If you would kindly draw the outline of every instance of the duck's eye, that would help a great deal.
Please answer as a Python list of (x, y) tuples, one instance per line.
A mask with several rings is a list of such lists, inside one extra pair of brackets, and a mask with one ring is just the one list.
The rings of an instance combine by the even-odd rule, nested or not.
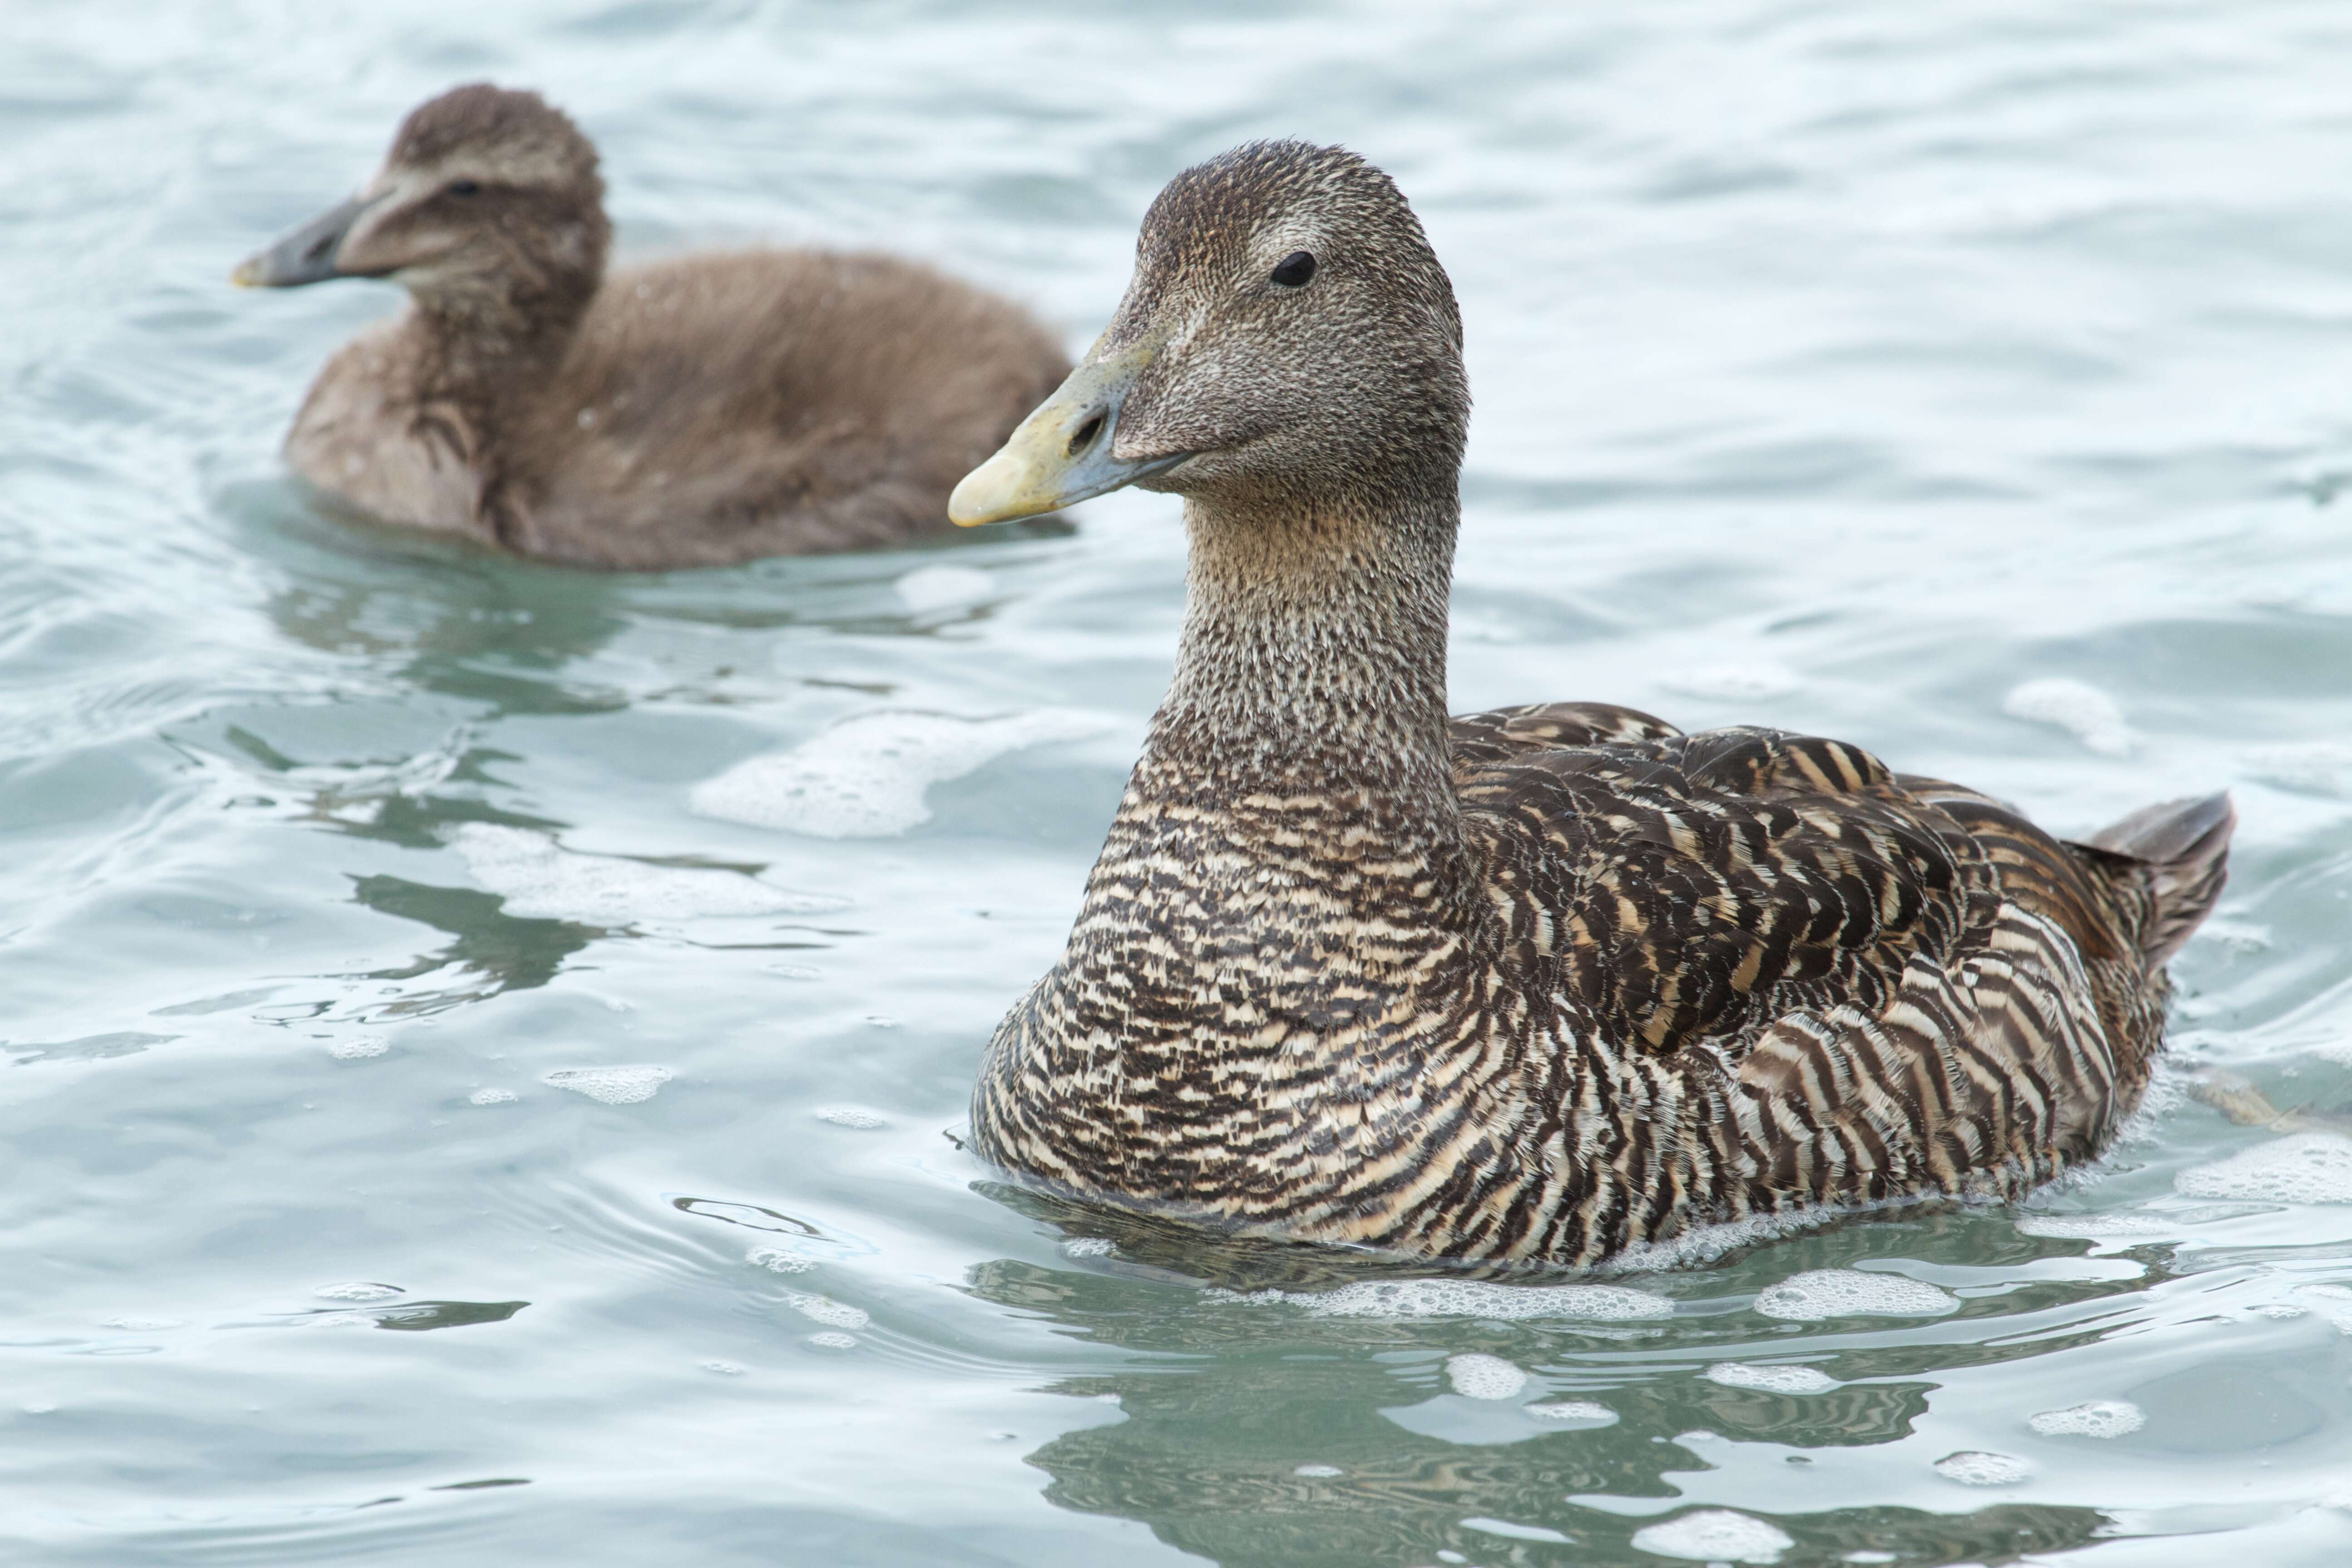
[(1291, 253), (1276, 265), (1269, 276), (1275, 284), (1288, 288), (1301, 288), (1312, 279), (1317, 268), (1317, 258), (1311, 254), (1303, 250)]
[(447, 194), (462, 197), (468, 197), (478, 195), (481, 188), (478, 183), (470, 179), (462, 179), (451, 183), (446, 188)]

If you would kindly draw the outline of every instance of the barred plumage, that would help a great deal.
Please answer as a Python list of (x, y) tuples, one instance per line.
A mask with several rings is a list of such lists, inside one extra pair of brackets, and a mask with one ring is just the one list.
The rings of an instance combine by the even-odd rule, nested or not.
[[(2231, 817), (2223, 798), (2150, 809), (2088, 846), (2063, 846), (1999, 803), (1950, 784), (1899, 776), (1855, 746), (1753, 728), (1689, 734), (1625, 708), (1554, 703), (1447, 720), (1443, 710), (1444, 617), (1465, 399), (1450, 291), (1409, 209), (1383, 175), (1335, 149), (1254, 146), (1180, 176), (1147, 219), (1135, 285), (1088, 364), (1123, 354), (1142, 367), (1108, 395), (1107, 457), (1186, 497), (1192, 572), (1179, 668), (1094, 871), (1064, 960), (1012, 1011), (991, 1045), (974, 1099), (974, 1135), (988, 1158), (1066, 1192), (1282, 1236), (1446, 1257), (1583, 1263), (1703, 1224), (1811, 1205), (1947, 1194), (2011, 1196), (2095, 1155), (2141, 1096), (2161, 1033), (2165, 959), (2218, 893)], [(1264, 286), (1267, 258), (1313, 246), (1318, 293)]]

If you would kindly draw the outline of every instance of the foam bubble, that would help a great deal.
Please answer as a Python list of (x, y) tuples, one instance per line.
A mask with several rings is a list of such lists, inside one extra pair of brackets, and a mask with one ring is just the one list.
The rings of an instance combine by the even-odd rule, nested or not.
[(2175, 1177), (2175, 1190), (2190, 1196), (2295, 1204), (2352, 1204), (2352, 1141), (2335, 1134), (2312, 1132), (2291, 1135), (2251, 1148), (2222, 1161), (2181, 1172)]
[(2137, 1214), (2027, 1215), (2016, 1221), (2021, 1234), (2042, 1238), (2104, 1241), (2113, 1239), (2168, 1235), (2175, 1227), (2157, 1216)]
[(994, 588), (994, 580), (989, 572), (966, 566), (936, 564), (918, 568), (899, 576), (895, 585), (897, 595), (908, 609), (919, 616), (943, 609), (965, 606), (986, 600)]
[(124, 1316), (103, 1320), (99, 1326), (109, 1329), (128, 1331), (161, 1331), (184, 1327), (184, 1321), (159, 1318)]
[(1637, 1549), (1662, 1556), (1709, 1562), (1761, 1564), (1776, 1563), (1794, 1543), (1790, 1536), (1767, 1521), (1728, 1510), (1704, 1509), (1642, 1529), (1633, 1534), (1631, 1543)]
[(379, 1057), (387, 1053), (390, 1042), (384, 1037), (377, 1035), (362, 1035), (335, 1041), (329, 1048), (330, 1055), (338, 1059), (351, 1060)]
[(869, 1314), (858, 1308), (834, 1300), (827, 1297), (797, 1291), (788, 1291), (785, 1297), (785, 1304), (813, 1321), (835, 1328), (859, 1330), (868, 1327), (871, 1321)]
[(1312, 1463), (1297, 1466), (1292, 1473), (1302, 1478), (1318, 1479), (1336, 1478), (1345, 1473), (1341, 1468), (1326, 1464)]
[(2146, 1415), (2137, 1405), (2121, 1400), (2096, 1400), (2063, 1409), (2039, 1413), (2031, 1417), (2028, 1424), (2036, 1432), (2045, 1436), (2077, 1436), (2105, 1439), (2116, 1438), (2140, 1429), (2145, 1424)]
[(698, 1363), (699, 1369), (717, 1374), (730, 1376), (742, 1375), (748, 1370), (742, 1364), (724, 1360), (709, 1360)]
[(748, 1252), (746, 1261), (778, 1274), (793, 1274), (810, 1271), (815, 1267), (814, 1261), (777, 1247), (759, 1247)]
[(335, 1301), (365, 1302), (389, 1300), (405, 1293), (402, 1288), (376, 1282), (354, 1281), (325, 1285), (316, 1288), (313, 1293), (318, 1298)]
[(2103, 755), (2123, 756), (2132, 750), (2132, 736), (2119, 707), (2107, 694), (2079, 679), (2061, 677), (2025, 681), (2011, 689), (2003, 701), (2003, 710), (2011, 716), (2062, 728), (2073, 733), (2085, 747)]
[(1672, 1317), (1675, 1306), (1670, 1300), (1625, 1287), (1596, 1285), (1507, 1286), (1486, 1281), (1422, 1279), (1355, 1282), (1323, 1293), (1268, 1289), (1245, 1294), (1215, 1290), (1207, 1293), (1216, 1299), (1284, 1304), (1302, 1309), (1313, 1316), (1337, 1318), (1411, 1318), (1455, 1316), (1502, 1321), (1653, 1321)]
[(1834, 1268), (1803, 1272), (1759, 1293), (1753, 1309), (1761, 1315), (1785, 1321), (1813, 1321), (1853, 1316), (1938, 1316), (1958, 1310), (1959, 1300), (1934, 1286), (1898, 1275)]
[(877, 1130), (888, 1126), (887, 1120), (877, 1113), (854, 1107), (827, 1107), (819, 1109), (814, 1113), (820, 1121), (855, 1130)]
[(1964, 1485), (1990, 1487), (2016, 1484), (2027, 1479), (2031, 1469), (2021, 1461), (2010, 1456), (1982, 1451), (1958, 1451), (1935, 1461), (1932, 1467), (1939, 1475)]
[(1616, 1413), (1597, 1402), (1579, 1400), (1561, 1400), (1522, 1406), (1523, 1414), (1537, 1420), (1561, 1425), (1577, 1424), (1598, 1426), (1614, 1424), (1619, 1418)]
[(560, 1069), (545, 1074), (541, 1080), (546, 1084), (577, 1092), (608, 1105), (632, 1104), (652, 1100), (662, 1085), (674, 1078), (671, 1068), (656, 1065), (634, 1065), (599, 1068)]
[(822, 1331), (807, 1336), (805, 1342), (814, 1347), (830, 1350), (847, 1350), (856, 1348), (858, 1342), (853, 1335), (845, 1332), (832, 1331)]
[(787, 752), (752, 758), (696, 786), (689, 795), (690, 809), (707, 816), (827, 838), (888, 837), (907, 832), (931, 816), (925, 794), (929, 786), (967, 774), (1000, 755), (1026, 746), (1089, 737), (1106, 727), (1100, 718), (1076, 712), (1048, 710), (977, 721), (920, 712), (884, 712), (847, 720)]
[(2293, 789), (2341, 796), (2352, 796), (2352, 747), (2328, 742), (2265, 746), (2248, 752), (2245, 760), (2248, 770), (2255, 777)]
[(1115, 1241), (1106, 1237), (1082, 1237), (1068, 1238), (1060, 1244), (1059, 1249), (1065, 1256), (1075, 1258), (1109, 1256), (1115, 1249)]
[(1822, 1392), (1838, 1386), (1837, 1381), (1816, 1368), (1803, 1365), (1726, 1363), (1710, 1365), (1703, 1374), (1707, 1380), (1722, 1386), (1790, 1394), (1804, 1394)]
[(515, 1102), (519, 1098), (514, 1091), (500, 1088), (486, 1088), (474, 1091), (468, 1098), (468, 1103), (477, 1106), (486, 1106)]
[(813, 980), (822, 978), (824, 971), (809, 965), (778, 962), (761, 965), (761, 973), (781, 978), (794, 980)]
[(662, 921), (831, 910), (845, 907), (843, 900), (788, 891), (737, 871), (651, 865), (625, 858), (568, 852), (548, 835), (502, 825), (467, 822), (450, 838), (476, 880), (504, 899), (504, 913), (522, 918), (561, 919), (604, 926), (623, 926), (645, 920)]
[(1746, 664), (1720, 664), (1692, 669), (1664, 678), (1662, 684), (1673, 690), (1696, 698), (1721, 700), (1750, 700), (1790, 695), (1802, 689), (1803, 679), (1784, 667), (1768, 661)]
[(1528, 1383), (1528, 1374), (1516, 1364), (1498, 1357), (1476, 1352), (1450, 1356), (1445, 1364), (1446, 1376), (1454, 1392), (1469, 1398), (1494, 1401), (1510, 1399), (1521, 1392)]

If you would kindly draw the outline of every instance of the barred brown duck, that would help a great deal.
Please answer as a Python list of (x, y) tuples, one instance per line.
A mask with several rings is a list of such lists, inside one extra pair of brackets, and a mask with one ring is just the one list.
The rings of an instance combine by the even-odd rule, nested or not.
[(383, 168), (362, 191), (241, 265), (236, 282), (282, 288), (350, 277), (388, 279), (409, 290), (411, 310), (340, 350), (312, 385), (285, 445), (289, 464), (307, 480), (361, 510), (395, 523), (456, 531), (530, 555), (594, 566), (637, 569), (731, 564), (761, 556), (877, 546), (944, 527), (948, 491), (1069, 369), (1066, 358), (1041, 327), (1013, 304), (918, 264), (880, 255), (781, 250), (693, 255), (605, 276), (609, 236), (596, 151), (568, 118), (534, 94), (476, 83), (424, 103), (401, 126)]
[(1624, 708), (1565, 703), (1446, 718), (1445, 619), (1468, 402), (1451, 284), (1390, 179), (1346, 151), (1281, 142), (1248, 146), (1180, 174), (1146, 216), (1130, 289), (1086, 363), (954, 496), (952, 517), (968, 525), (1046, 510), (1130, 483), (1182, 495), (1190, 543), (1189, 603), (1177, 664), (1059, 963), (1012, 1010), (986, 1052), (972, 1123), (982, 1155), (1052, 1189), (1255, 1233), (1450, 1258), (1583, 1263), (1703, 1224), (1819, 1205), (1936, 1195), (2009, 1197), (2096, 1155), (2142, 1097), (2161, 1037), (2168, 960), (2218, 897), (2232, 817), (2226, 796), (2149, 807), (2083, 844), (2062, 844), (1987, 795), (1890, 770), (1854, 745), (1753, 728), (1688, 734)]

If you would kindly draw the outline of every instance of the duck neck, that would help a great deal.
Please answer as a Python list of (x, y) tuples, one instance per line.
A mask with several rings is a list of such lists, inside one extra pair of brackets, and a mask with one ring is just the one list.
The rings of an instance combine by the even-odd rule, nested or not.
[(1196, 874), (1261, 889), (1286, 866), (1339, 873), (1343, 903), (1441, 902), (1451, 894), (1461, 835), (1448, 746), (1445, 678), (1447, 603), (1459, 506), (1451, 482), (1413, 500), (1314, 498), (1242, 510), (1195, 497), (1186, 503), (1190, 550), (1187, 615), (1173, 682), (1153, 725), (1123, 814), (1203, 822), (1217, 842)]
[(549, 381), (568, 353), (601, 279), (601, 247), (583, 265), (520, 267), (491, 277), (469, 278), (460, 286), (415, 289), (408, 331), (423, 344), (425, 400), (457, 404), (478, 431), (501, 425), (509, 412), (529, 405), (530, 390)]

